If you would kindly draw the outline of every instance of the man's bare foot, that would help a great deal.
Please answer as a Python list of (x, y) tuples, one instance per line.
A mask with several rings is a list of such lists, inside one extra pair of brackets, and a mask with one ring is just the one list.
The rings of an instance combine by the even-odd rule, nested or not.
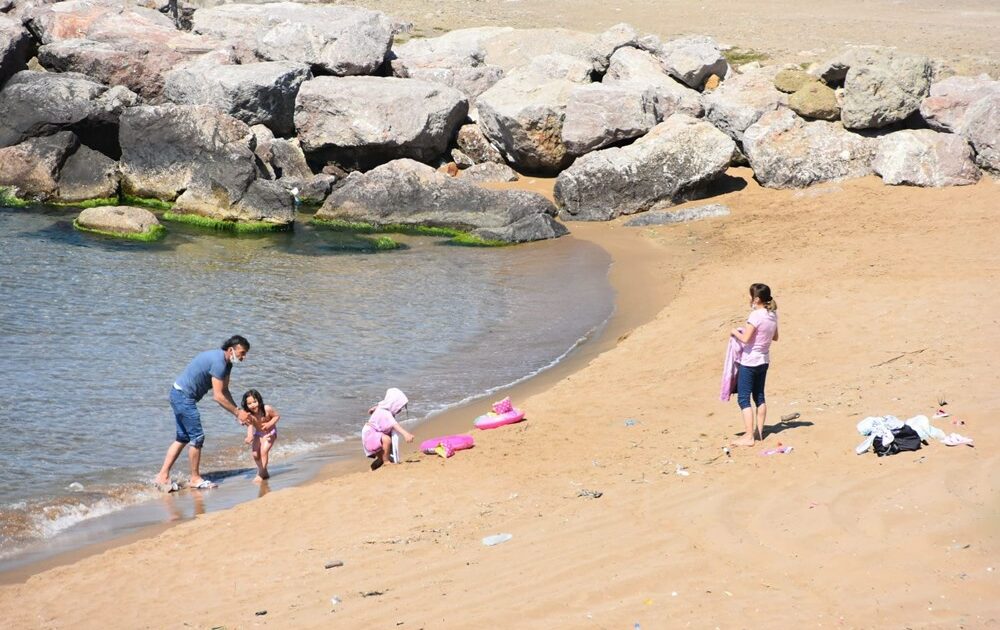
[(258, 474), (258, 477), (263, 480), (265, 479), (269, 479), (270, 477), (269, 472), (265, 471), (263, 472)]
[(748, 436), (731, 442), (731, 446), (753, 446), (755, 442), (753, 436)]
[(154, 484), (159, 485), (167, 485), (170, 483), (170, 479), (168, 477), (164, 476), (158, 474), (154, 479)]

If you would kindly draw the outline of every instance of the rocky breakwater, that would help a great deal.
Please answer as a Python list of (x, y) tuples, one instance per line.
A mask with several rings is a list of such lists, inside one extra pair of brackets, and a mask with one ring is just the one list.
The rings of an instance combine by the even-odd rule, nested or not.
[[(232, 4), (185, 10), (192, 31), (180, 30), (158, 11), (108, 0), (7, 0), (18, 20), (0, 16), (0, 182), (5, 200), (103, 203), (143, 197), (171, 210), (165, 217), (236, 229), (275, 229), (290, 225), (295, 201), (323, 206), (325, 220), (371, 226), (399, 225), (474, 234), (477, 239), (515, 242), (564, 234), (551, 206), (533, 197), (485, 190), (472, 183), (516, 179), (519, 173), (557, 176), (556, 199), (563, 219), (604, 220), (666, 206), (700, 194), (731, 165), (749, 165), (758, 181), (769, 187), (801, 187), (828, 180), (879, 174), (887, 184), (934, 186), (967, 184), (1000, 170), (1000, 89), (991, 77), (938, 77), (939, 65), (924, 57), (880, 47), (852, 47), (809, 69), (746, 64), (731, 68), (720, 45), (708, 37), (694, 36), (664, 41), (622, 23), (597, 34), (561, 29), (472, 28), (404, 42), (406, 27), (382, 13), (357, 7), (292, 3)], [(44, 72), (24, 69), (34, 51)], [(464, 210), (456, 200), (464, 196), (472, 200)]]

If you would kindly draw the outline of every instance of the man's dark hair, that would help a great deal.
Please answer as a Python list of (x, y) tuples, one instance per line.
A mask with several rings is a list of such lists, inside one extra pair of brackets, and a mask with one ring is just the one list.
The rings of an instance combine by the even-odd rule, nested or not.
[(250, 348), (250, 343), (246, 338), (240, 335), (234, 335), (224, 342), (221, 347), (224, 351), (236, 346), (242, 346), (248, 351)]

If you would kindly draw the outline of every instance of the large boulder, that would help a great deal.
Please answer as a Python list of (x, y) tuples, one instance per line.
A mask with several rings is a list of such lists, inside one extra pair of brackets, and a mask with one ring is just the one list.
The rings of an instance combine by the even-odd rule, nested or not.
[(568, 152), (579, 155), (641, 136), (657, 124), (654, 90), (633, 84), (597, 84), (580, 85), (572, 91), (567, 105), (562, 132), (562, 138)]
[(0, 147), (14, 145), (32, 137), (50, 134), (63, 129), (70, 129), (94, 147), (114, 156), (119, 152), (117, 140), (119, 116), (124, 109), (137, 103), (138, 97), (126, 88), (120, 87), (110, 88), (83, 75), (75, 73), (50, 73), (25, 70), (12, 77), (0, 94)]
[(502, 191), (485, 189), (441, 173), (431, 167), (412, 160), (400, 159), (380, 166), (366, 173), (354, 172), (332, 192), (316, 215), (316, 219), (368, 223), (377, 225), (396, 224), (411, 226), (443, 227), (462, 230), (484, 239), (519, 242), (558, 237), (567, 233), (566, 228), (554, 220), (555, 209), (550, 202), (539, 194), (522, 191)]
[(871, 163), (878, 141), (846, 131), (841, 124), (822, 121), (807, 122), (789, 110), (783, 108), (766, 114), (746, 130), (743, 137), (743, 148), (756, 178), (762, 185), (772, 188), (790, 188), (803, 187), (825, 181), (866, 176), (872, 173)]
[(624, 222), (625, 227), (644, 227), (666, 225), (727, 216), (731, 214), (729, 208), (723, 204), (714, 203), (710, 204), (678, 210), (674, 209), (663, 210), (653, 209), (631, 218)]
[(551, 80), (564, 80), (579, 84), (590, 83), (593, 70), (591, 60), (569, 54), (556, 52), (538, 56), (533, 58), (525, 65), (508, 71), (506, 76), (512, 80), (538, 81)]
[(291, 2), (280, 2), (267, 4), (226, 4), (196, 11), (193, 20), (193, 32), (220, 38), (245, 41), (263, 59), (271, 61), (292, 61), (310, 64), (323, 72), (339, 76), (371, 74), (381, 66), (390, 48), (393, 35), (393, 25), (390, 19), (380, 12), (357, 7), (333, 5), (307, 5)]
[(739, 142), (743, 141), (743, 132), (766, 113), (772, 111), (787, 102), (787, 96), (774, 87), (774, 76), (778, 69), (760, 68), (732, 76), (711, 92), (703, 95), (703, 102), (708, 120)]
[(888, 184), (904, 184), (929, 187), (936, 187), (974, 184), (980, 179), (980, 173), (975, 163), (973, 150), (966, 139), (960, 136), (926, 129), (897, 131), (881, 137), (878, 142), (878, 148), (872, 163), (873, 169)]
[(27, 30), (17, 21), (0, 15), (0, 89), (7, 80), (16, 73), (26, 68), (26, 64), (30, 56), (31, 44), (31, 38)]
[(387, 77), (318, 77), (303, 84), (296, 101), (295, 124), (303, 149), (314, 159), (332, 161), (345, 166), (364, 169), (394, 159), (406, 157), (428, 162), (443, 154), (458, 127), (465, 118), (468, 106), (464, 95), (455, 89), (419, 80)]
[(961, 132), (971, 143), (976, 153), (976, 162), (983, 168), (995, 174), (1000, 174), (1000, 94), (993, 94), (977, 101), (969, 109), (966, 114)]
[(918, 110), (924, 97), (928, 95), (934, 68), (927, 57), (899, 53), (891, 49), (880, 49), (868, 58), (851, 66), (844, 81), (844, 94), (841, 106), (841, 119), (845, 127), (851, 129), (870, 129), (879, 128), (903, 121)]
[(593, 70), (599, 73), (605, 73), (609, 66), (611, 57), (620, 49), (630, 48), (634, 49), (643, 46), (643, 39), (632, 25), (625, 23), (619, 23), (598, 34), (588, 46), (588, 58), (592, 60)]
[(704, 36), (689, 36), (672, 40), (663, 44), (657, 54), (669, 74), (691, 88), (700, 89), (711, 75), (725, 77), (729, 68), (728, 63), (714, 39)]
[(965, 115), (971, 105), (988, 96), (1000, 93), (1000, 81), (993, 80), (986, 73), (977, 77), (953, 76), (931, 84), (929, 96), (923, 99), (920, 105), (920, 115), (933, 130), (959, 133), (964, 126)]
[(483, 47), (483, 42), (499, 34), (514, 30), (509, 27), (480, 27), (456, 30), (434, 38), (416, 38), (394, 47), (390, 54), (393, 73), (397, 77), (418, 79), (442, 84), (456, 89), (466, 95), (472, 105), (477, 97), (503, 77), (504, 71), (498, 66), (485, 63), (486, 52)]
[(209, 106), (185, 106), (169, 104), (158, 106), (141, 106), (129, 109), (122, 115), (120, 135), (122, 150), (121, 168), (123, 193), (135, 196), (174, 200), (174, 212), (194, 214), (222, 221), (258, 221), (282, 225), (293, 221), (292, 197), (275, 182), (260, 179), (253, 150), (254, 136), (246, 124)]
[(121, 3), (110, 0), (69, 0), (52, 4), (38, 5), (27, 12), (27, 26), (42, 45), (37, 54), (42, 67), (59, 72), (80, 72), (109, 85), (125, 86), (147, 99), (158, 99), (162, 86), (164, 73), (215, 49), (227, 48), (227, 54), (234, 55), (221, 41), (176, 30), (170, 19), (154, 10), (138, 6), (122, 11)]
[(502, 182), (511, 182), (518, 181), (519, 177), (517, 173), (507, 165), (489, 162), (473, 165), (461, 172), (462, 181), (473, 183)]
[(79, 147), (79, 141), (72, 132), (63, 131), (53, 135), (37, 138), (31, 138), (21, 143), (0, 149), (0, 187), (12, 189), (14, 195), (21, 198), (43, 200), (52, 198), (57, 193), (59, 173), (67, 158)]
[(554, 174), (566, 167), (572, 159), (562, 139), (562, 132), (566, 109), (572, 92), (579, 84), (566, 80), (520, 79), (516, 77), (507, 77), (479, 96), (478, 103), (480, 128), (491, 143), (500, 148), (508, 162), (520, 171)]
[(605, 220), (650, 209), (655, 203), (667, 204), (678, 201), (725, 172), (736, 146), (732, 139), (707, 122), (681, 114), (675, 114), (629, 146), (596, 151), (582, 156), (558, 176), (555, 187), (555, 199), (564, 217), (579, 220)]
[(164, 234), (165, 230), (153, 213), (143, 208), (124, 206), (98, 206), (83, 210), (78, 216), (74, 223), (78, 229), (112, 235), (117, 235), (127, 237), (141, 237), (145, 240), (158, 238)]
[(807, 85), (819, 82), (817, 78), (803, 70), (795, 68), (784, 68), (775, 74), (774, 81), (775, 88), (782, 92), (790, 94), (798, 91)]
[(65, 162), (58, 175), (58, 190), (55, 197), (58, 201), (71, 203), (94, 199), (104, 199), (118, 196), (119, 179), (117, 162), (82, 144)]
[(310, 67), (306, 64), (285, 61), (242, 64), (193, 63), (164, 74), (163, 99), (177, 104), (208, 105), (227, 113), (249, 125), (263, 124), (280, 136), (294, 135), (294, 112), (296, 98), (301, 84), (311, 77)]
[(617, 49), (610, 58), (609, 65), (602, 82), (609, 85), (622, 84), (635, 84), (653, 89), (656, 99), (658, 121), (664, 120), (674, 113), (683, 113), (697, 117), (704, 114), (700, 96), (698, 92), (683, 85), (669, 75), (656, 57), (650, 52), (630, 47)]

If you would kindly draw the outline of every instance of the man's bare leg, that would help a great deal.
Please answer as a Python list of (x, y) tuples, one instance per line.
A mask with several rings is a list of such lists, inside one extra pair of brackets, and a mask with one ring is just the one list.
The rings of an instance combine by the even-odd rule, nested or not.
[(200, 461), (202, 448), (191, 445), (189, 451), (189, 455), (191, 475), (189, 485), (194, 486), (204, 481), (200, 474)]
[(186, 444), (175, 440), (168, 448), (162, 467), (155, 479), (155, 483), (162, 485), (166, 485), (170, 483), (170, 477), (169, 479), (170, 470)]

